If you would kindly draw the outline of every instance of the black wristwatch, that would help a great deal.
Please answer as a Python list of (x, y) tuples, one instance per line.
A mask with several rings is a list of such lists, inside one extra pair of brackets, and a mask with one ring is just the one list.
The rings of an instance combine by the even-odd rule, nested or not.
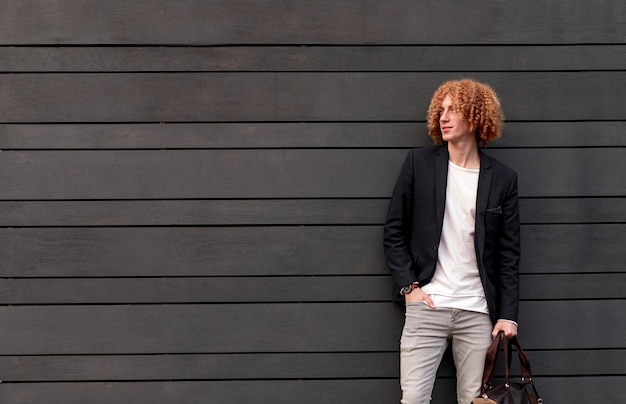
[(400, 290), (400, 294), (402, 295), (406, 295), (412, 292), (415, 288), (419, 287), (419, 282), (414, 282), (404, 287)]

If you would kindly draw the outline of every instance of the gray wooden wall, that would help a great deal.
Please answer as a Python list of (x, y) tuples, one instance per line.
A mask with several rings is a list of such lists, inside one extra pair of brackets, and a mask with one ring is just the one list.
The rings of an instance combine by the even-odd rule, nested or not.
[[(61, 404), (140, 403), (398, 403), (398, 344), (404, 312), (389, 302), (391, 281), (381, 252), (382, 225), (393, 184), (408, 148), (429, 145), (423, 118), (432, 92), (444, 80), (469, 76), (492, 84), (501, 97), (507, 120), (504, 136), (488, 152), (519, 171), (523, 246), (520, 340), (530, 356), (537, 386), (549, 403), (626, 402), (626, 225), (626, 4), (621, 1), (467, 1), (125, 0), (4, 0), (0, 2), (0, 375), (0, 402)], [(435, 404), (453, 402), (455, 373), (446, 359), (436, 386)]]

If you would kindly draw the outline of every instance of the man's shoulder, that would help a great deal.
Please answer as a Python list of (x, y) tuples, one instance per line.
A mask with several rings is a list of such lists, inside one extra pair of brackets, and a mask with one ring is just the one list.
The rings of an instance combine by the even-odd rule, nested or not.
[(489, 155), (483, 151), (481, 151), (481, 159), (489, 163), (493, 169), (503, 174), (510, 175), (517, 175), (516, 171), (511, 167), (497, 159)]
[(443, 153), (447, 153), (447, 149), (443, 146), (430, 146), (426, 147), (414, 148), (409, 151), (409, 155), (411, 155), (414, 159), (418, 159), (425, 158), (425, 159), (432, 158)]

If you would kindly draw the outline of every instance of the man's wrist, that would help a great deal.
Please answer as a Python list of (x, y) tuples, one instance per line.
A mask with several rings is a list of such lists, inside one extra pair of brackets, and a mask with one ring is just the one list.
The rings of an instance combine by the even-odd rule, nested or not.
[(498, 321), (502, 321), (511, 323), (518, 327), (519, 327), (519, 324), (515, 321), (507, 319), (498, 319)]
[(419, 287), (419, 282), (414, 282), (410, 284), (405, 286), (406, 287), (401, 288), (400, 293), (401, 295), (405, 295), (409, 294), (415, 289)]

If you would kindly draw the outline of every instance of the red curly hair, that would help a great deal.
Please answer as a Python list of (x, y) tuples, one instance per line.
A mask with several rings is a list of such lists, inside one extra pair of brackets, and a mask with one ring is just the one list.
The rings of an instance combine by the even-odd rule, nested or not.
[(428, 110), (427, 119), (427, 126), (429, 135), (437, 145), (443, 143), (439, 119), (442, 102), (447, 95), (451, 96), (454, 109), (460, 113), (463, 118), (469, 125), (470, 131), (475, 133), (478, 142), (485, 148), (487, 143), (500, 137), (504, 121), (504, 117), (499, 100), (495, 92), (489, 85), (470, 79), (464, 79), (445, 82), (435, 91)]

